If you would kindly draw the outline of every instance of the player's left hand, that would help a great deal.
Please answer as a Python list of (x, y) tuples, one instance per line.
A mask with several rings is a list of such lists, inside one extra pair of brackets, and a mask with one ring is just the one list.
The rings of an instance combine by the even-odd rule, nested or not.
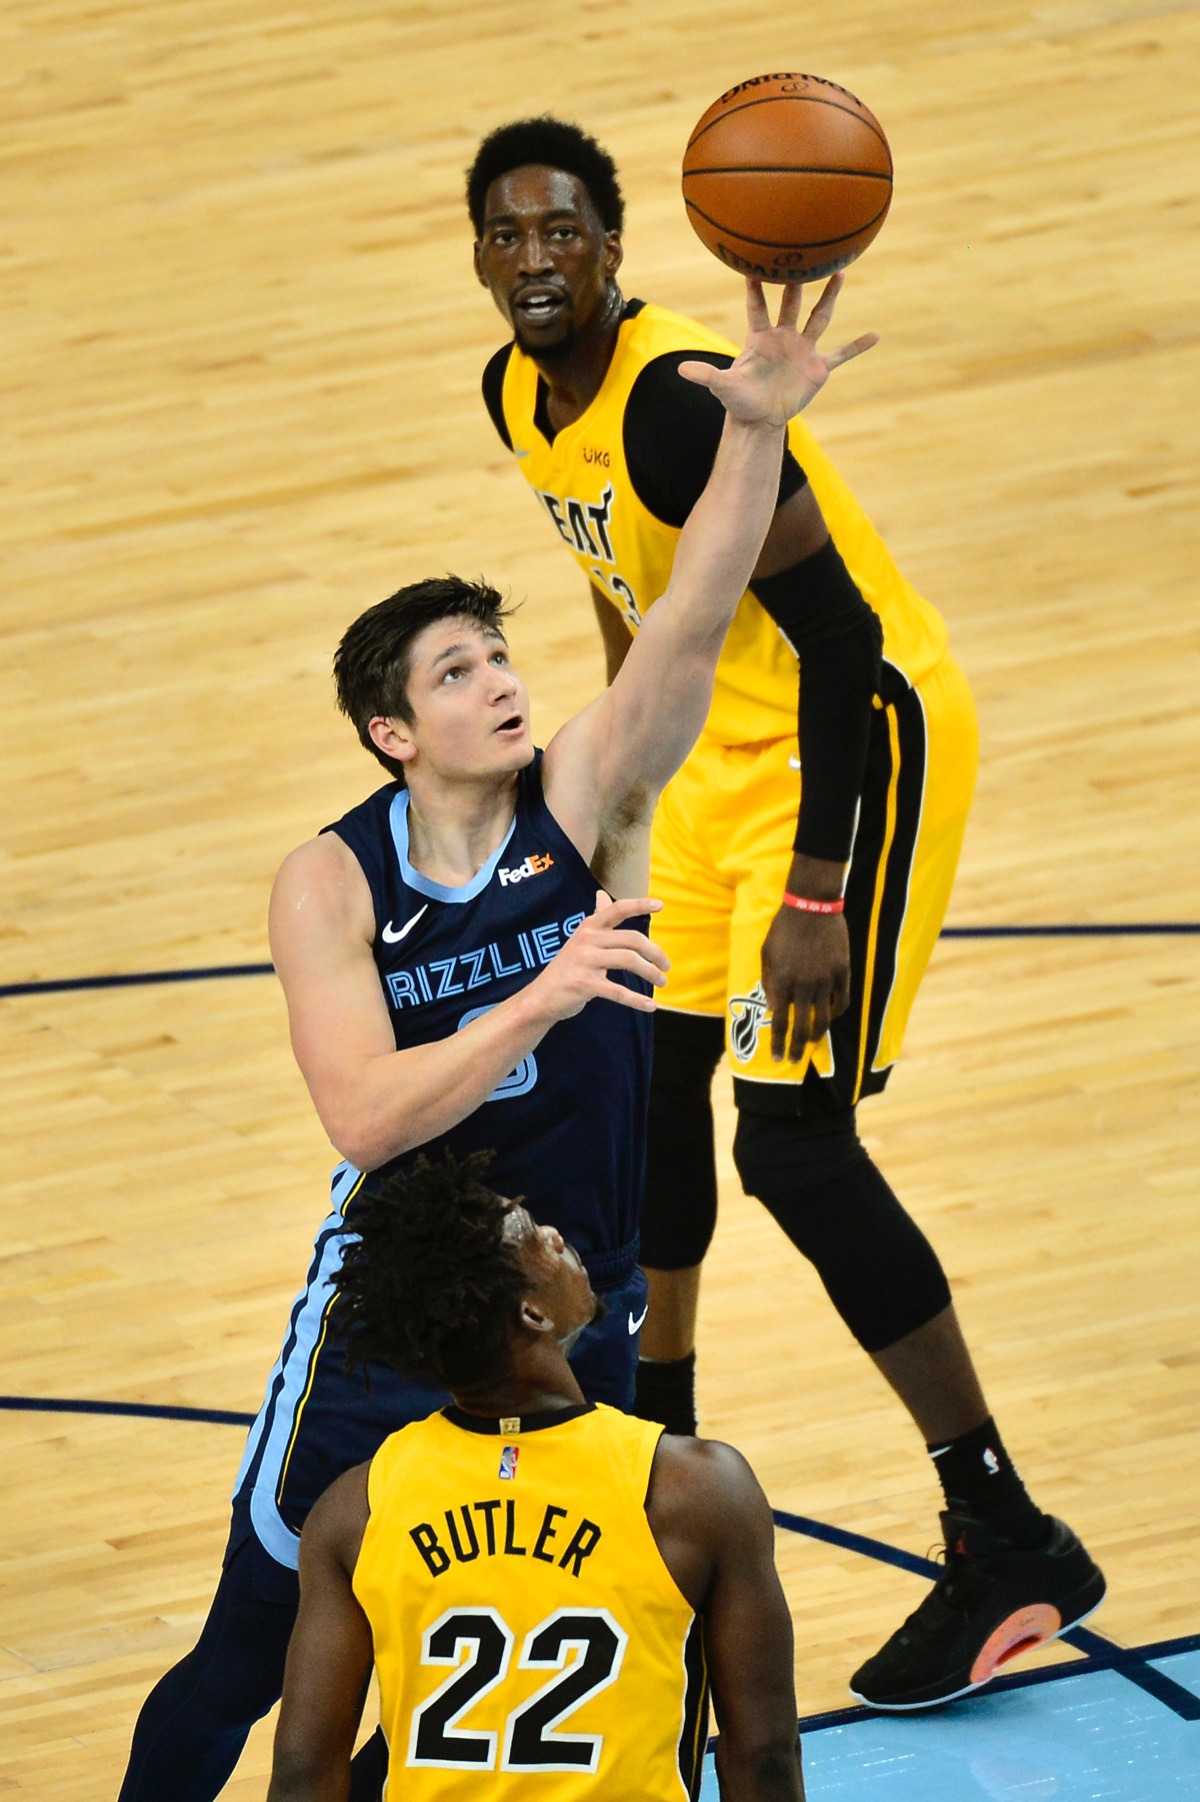
[(729, 369), (721, 370), (702, 362), (685, 362), (678, 367), (681, 377), (708, 388), (733, 417), (747, 424), (779, 427), (809, 404), (835, 368), (871, 349), (878, 341), (878, 333), (866, 333), (833, 353), (822, 354), (817, 346), (831, 319), (844, 278), (840, 272), (828, 280), (802, 331), (796, 330), (803, 290), (800, 284), (785, 286), (776, 326), (772, 326), (762, 284), (753, 278), (746, 281), (746, 299), (749, 330), (745, 347)]
[(771, 1054), (774, 1061), (800, 1062), (808, 1045), (820, 1041), (835, 1018), (848, 1006), (850, 994), (850, 947), (844, 916), (804, 913), (784, 905), (778, 910), (762, 947), (762, 976), (764, 992), (771, 1010)]

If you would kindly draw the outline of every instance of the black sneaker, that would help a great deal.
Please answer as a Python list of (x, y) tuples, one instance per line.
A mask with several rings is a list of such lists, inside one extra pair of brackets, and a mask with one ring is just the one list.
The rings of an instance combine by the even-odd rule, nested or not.
[(994, 1538), (975, 1520), (943, 1512), (941, 1518), (946, 1544), (946, 1570), (914, 1613), (854, 1675), (849, 1686), (857, 1699), (880, 1711), (903, 1711), (933, 1708), (982, 1687), (1013, 1657), (1064, 1633), (1088, 1617), (1102, 1601), (1107, 1587), (1103, 1575), (1072, 1530), (1061, 1521), (1049, 1516), (1050, 1536), (1045, 1546), (1029, 1552)]

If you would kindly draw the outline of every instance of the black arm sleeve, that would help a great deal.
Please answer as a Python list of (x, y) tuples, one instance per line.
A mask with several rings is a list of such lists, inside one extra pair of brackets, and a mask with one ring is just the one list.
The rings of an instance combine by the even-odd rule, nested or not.
[[(682, 527), (707, 483), (722, 434), (726, 410), (708, 390), (678, 375), (679, 364), (693, 359), (726, 369), (734, 359), (723, 353), (687, 350), (663, 354), (649, 362), (636, 378), (625, 409), (623, 437), (627, 468), (637, 497), (657, 519), (673, 527)], [(793, 455), (785, 448), (778, 500), (780, 504), (805, 485), (806, 477)]]
[(489, 360), (482, 376), (482, 389), (484, 401), (493, 423), (504, 445), (511, 451), (513, 446), (503, 411), (502, 397), (505, 374), (512, 349), (511, 343), (501, 347)]
[(881, 680), (882, 628), (878, 617), (863, 598), (831, 539), (818, 552), (772, 577), (755, 579), (751, 589), (797, 652), (801, 667), (798, 731), (803, 786), (794, 848), (803, 855), (844, 863), (850, 854), (870, 732), (873, 700)]

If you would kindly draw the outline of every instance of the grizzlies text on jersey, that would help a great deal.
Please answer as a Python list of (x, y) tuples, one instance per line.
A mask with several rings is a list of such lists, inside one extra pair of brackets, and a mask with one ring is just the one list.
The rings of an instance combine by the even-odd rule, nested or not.
[[(536, 1221), (556, 1226), (581, 1254), (595, 1288), (606, 1295), (609, 1315), (586, 1330), (572, 1354), (572, 1368), (589, 1399), (625, 1406), (631, 1399), (646, 1281), (635, 1263), (642, 1194), (652, 1016), (596, 998), (572, 1018), (558, 1022), (480, 1108), (445, 1134), (367, 1174), (344, 1162), (333, 1172), (332, 1209), (319, 1231), (305, 1286), (293, 1305), (289, 1329), (246, 1447), (235, 1488), (233, 1550), (250, 1531), (289, 1573), (296, 1569), (299, 1530), (315, 1499), (339, 1473), (371, 1457), (387, 1433), (442, 1406), (447, 1397), (378, 1367), (348, 1375), (343, 1368), (341, 1344), (329, 1332), (336, 1274), (359, 1190), (426, 1153), (495, 1151), (486, 1181), (499, 1193), (524, 1200)], [(414, 870), (408, 856), (408, 793), (400, 783), (381, 788), (331, 828), (352, 850), (369, 884), (375, 911), (374, 953), (398, 1048), (414, 1048), (445, 1038), (534, 979), (594, 907), (598, 884), (544, 801), (540, 752), (519, 777), (515, 817), (505, 841), (468, 884), (448, 889)], [(614, 981), (647, 992), (639, 979), (614, 971)]]

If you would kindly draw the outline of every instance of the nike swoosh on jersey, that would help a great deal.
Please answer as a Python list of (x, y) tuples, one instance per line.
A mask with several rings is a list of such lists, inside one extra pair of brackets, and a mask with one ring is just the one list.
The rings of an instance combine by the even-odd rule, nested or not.
[(514, 448), (514, 456), (519, 460), (526, 458), (531, 454), (531, 449)]
[(403, 940), (427, 910), (427, 903), (398, 929), (393, 929), (390, 921), (383, 926), (381, 937), (385, 943), (394, 944)]
[(630, 1336), (632, 1336), (640, 1329), (646, 1318), (648, 1311), (648, 1303), (640, 1315), (635, 1319), (632, 1314), (629, 1315), (627, 1323), (627, 1329)]

